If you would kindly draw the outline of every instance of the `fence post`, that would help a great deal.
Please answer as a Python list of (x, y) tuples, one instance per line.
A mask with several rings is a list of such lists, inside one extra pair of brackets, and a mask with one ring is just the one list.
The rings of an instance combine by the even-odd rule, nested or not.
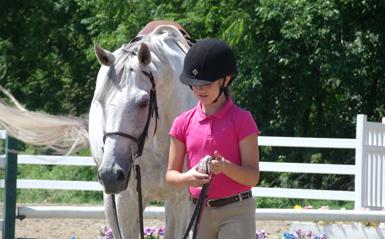
[(17, 163), (16, 144), (16, 139), (6, 136), (5, 153), (5, 171), (4, 194), (4, 206), (3, 211), (4, 223), (3, 234), (2, 239), (15, 239), (15, 231), (16, 209), (16, 191), (17, 169)]
[(367, 116), (363, 114), (358, 114), (356, 120), (356, 138), (355, 161), (355, 172), (356, 170), (355, 177), (355, 209), (357, 210), (362, 208), (364, 197), (365, 189), (363, 186), (365, 178), (363, 174), (364, 172), (363, 166), (364, 153), (365, 148), (364, 145), (364, 140), (365, 135), (364, 133), (365, 127), (365, 123), (367, 120)]

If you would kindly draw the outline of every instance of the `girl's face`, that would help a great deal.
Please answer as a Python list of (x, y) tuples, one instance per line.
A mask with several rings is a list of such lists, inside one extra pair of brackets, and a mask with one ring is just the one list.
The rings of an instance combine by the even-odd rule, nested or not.
[(199, 101), (204, 105), (208, 105), (212, 103), (216, 99), (223, 84), (224, 79), (220, 79), (206, 85), (198, 86), (193, 85), (192, 88), (194, 94), (198, 101)]

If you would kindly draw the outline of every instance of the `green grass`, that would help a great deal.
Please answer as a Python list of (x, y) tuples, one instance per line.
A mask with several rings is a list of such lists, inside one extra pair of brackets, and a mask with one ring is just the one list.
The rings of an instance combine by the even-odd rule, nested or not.
[(337, 210), (342, 208), (349, 209), (353, 209), (354, 207), (354, 202), (339, 201), (327, 200), (318, 200), (300, 199), (278, 198), (256, 198), (256, 204), (257, 208), (294, 208), (296, 205), (302, 207), (302, 208), (311, 206), (314, 209), (318, 209), (322, 207), (326, 206), (330, 209), (335, 209)]
[(30, 189), (18, 189), (17, 192), (17, 203), (26, 203), (49, 204), (69, 204), (73, 205), (82, 204), (98, 205), (103, 204), (103, 196), (102, 192), (86, 191), (70, 190), (72, 191), (54, 190)]

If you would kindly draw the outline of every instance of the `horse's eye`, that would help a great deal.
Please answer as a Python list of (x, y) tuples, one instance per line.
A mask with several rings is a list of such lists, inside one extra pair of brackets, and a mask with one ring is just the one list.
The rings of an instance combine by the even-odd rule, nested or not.
[(148, 106), (149, 104), (149, 100), (147, 99), (143, 99), (145, 100), (140, 101), (138, 104), (140, 108), (144, 108)]
[(150, 96), (147, 94), (138, 94), (136, 97), (136, 103), (137, 107), (142, 108), (144, 108), (148, 106), (150, 101)]

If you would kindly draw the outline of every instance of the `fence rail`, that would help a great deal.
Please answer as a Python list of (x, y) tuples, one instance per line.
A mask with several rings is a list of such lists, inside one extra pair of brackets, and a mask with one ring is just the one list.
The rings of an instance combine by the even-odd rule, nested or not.
[[(295, 219), (299, 221), (344, 221), (348, 222), (350, 221), (355, 222), (360, 221), (381, 222), (385, 222), (385, 214), (381, 211), (364, 211), (366, 212), (350, 210), (308, 210), (286, 209), (256, 209), (255, 213), (256, 217), (256, 220), (261, 220), (270, 221), (268, 220), (289, 221)], [(19, 219), (28, 218), (87, 218), (105, 219), (103, 206), (89, 206), (85, 207), (75, 206), (18, 206), (17, 216)], [(150, 206), (145, 209), (144, 214), (144, 218), (160, 219), (164, 219), (164, 207)]]
[(258, 137), (258, 142), (260, 146), (283, 147), (291, 147), (314, 148), (325, 148), (348, 149), (355, 149), (356, 145), (356, 139), (338, 138), (321, 138), (299, 137), (286, 137), (264, 136)]
[[(266, 197), (289, 198), (314, 199), (333, 200), (354, 201), (354, 192), (350, 192), (327, 190), (295, 189), (285, 188), (276, 188), (254, 187), (253, 192), (254, 197)], [(267, 162), (260, 162), (260, 172), (277, 172), (300, 173), (332, 174), (341, 175), (355, 175), (355, 165), (323, 164), (283, 163)], [(103, 187), (97, 182), (60, 180), (17, 179), (17, 188), (22, 189), (44, 189), (67, 190), (103, 191)], [(97, 166), (91, 157), (71, 156), (73, 157), (61, 156), (33, 155), (18, 155), (18, 164), (43, 165), (87, 166)], [(4, 180), (0, 180), (0, 188), (4, 187)]]

